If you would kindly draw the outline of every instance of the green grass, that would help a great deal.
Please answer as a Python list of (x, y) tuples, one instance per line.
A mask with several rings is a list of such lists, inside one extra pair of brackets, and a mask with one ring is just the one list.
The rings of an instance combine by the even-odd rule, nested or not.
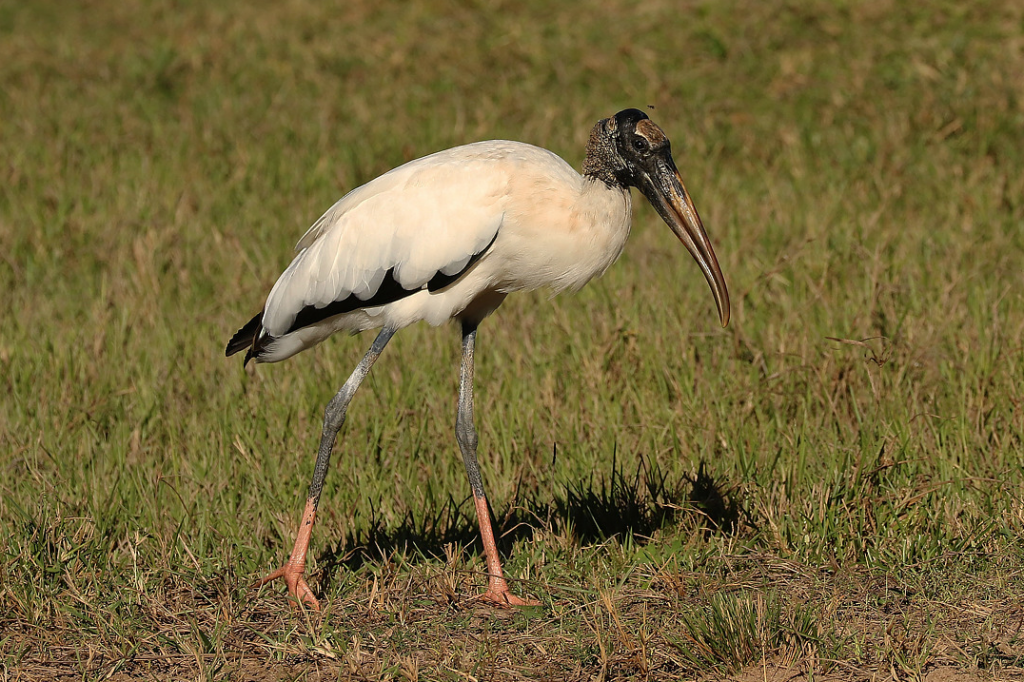
[[(920, 677), (941, 664), (1012, 677), (1024, 676), (1024, 543), (1024, 15), (1016, 2), (629, 2), (325, 3), (19, 3), (0, 0), (0, 670), (9, 679), (677, 679), (790, 666), (810, 678)], [(648, 205), (638, 206), (633, 234), (620, 263), (577, 295), (517, 294), (480, 328), (476, 408), (483, 470), (515, 589), (541, 599), (543, 608), (497, 613), (469, 602), (485, 583), (469, 492), (453, 433), (459, 341), (455, 328), (410, 327), (395, 338), (352, 405), (328, 478), (310, 556), (312, 583), (326, 606), (323, 616), (291, 611), (279, 585), (254, 593), (247, 585), (286, 558), (311, 474), (322, 410), (371, 341), (339, 337), (285, 363), (249, 371), (222, 357), (225, 341), (261, 304), (305, 228), (342, 193), (404, 161), (470, 140), (510, 137), (546, 146), (579, 167), (590, 126), (623, 107), (645, 105), (673, 140), (676, 160), (714, 242), (733, 297), (733, 322), (722, 331), (700, 272)]]

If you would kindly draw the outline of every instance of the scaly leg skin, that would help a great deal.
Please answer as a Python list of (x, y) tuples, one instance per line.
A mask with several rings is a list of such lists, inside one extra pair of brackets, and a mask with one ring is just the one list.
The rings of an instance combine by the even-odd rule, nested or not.
[(285, 565), (253, 585), (255, 589), (283, 577), (291, 596), (297, 604), (305, 604), (319, 611), (319, 603), (303, 577), (307, 553), (319, 501), (333, 448), (340, 430), (344, 422), (348, 406), (357, 389), (396, 331), (385, 327), (379, 333), (368, 351), (345, 383), (328, 404), (325, 413), (321, 440), (306, 505), (292, 553)]
[(482, 540), (484, 547), (489, 579), (487, 592), (476, 598), (502, 606), (539, 606), (541, 602), (530, 599), (524, 599), (512, 594), (503, 576), (503, 572), (494, 537), (486, 498), (473, 495), (478, 517)]
[(476, 454), (478, 439), (474, 425), (473, 408), (473, 383), (476, 324), (463, 321), (463, 350), (460, 377), (459, 407), (456, 423), (456, 434), (473, 494), (486, 561), (489, 579), (487, 592), (476, 598), (502, 606), (531, 606), (540, 605), (538, 601), (523, 599), (512, 594), (504, 578), (502, 568), (495, 541), (486, 496), (484, 492)]
[(279, 569), (252, 585), (253, 590), (282, 577), (288, 588), (289, 594), (299, 604), (305, 604), (316, 611), (320, 610), (319, 603), (304, 578), (305, 560), (316, 515), (316, 502), (310, 498), (307, 502), (294, 547), (289, 560)]

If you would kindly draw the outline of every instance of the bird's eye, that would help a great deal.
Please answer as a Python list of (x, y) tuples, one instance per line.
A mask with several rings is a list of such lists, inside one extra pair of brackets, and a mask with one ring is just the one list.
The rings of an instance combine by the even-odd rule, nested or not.
[(634, 136), (632, 144), (633, 144), (634, 150), (640, 153), (645, 153), (650, 150), (650, 145), (647, 139), (641, 136)]

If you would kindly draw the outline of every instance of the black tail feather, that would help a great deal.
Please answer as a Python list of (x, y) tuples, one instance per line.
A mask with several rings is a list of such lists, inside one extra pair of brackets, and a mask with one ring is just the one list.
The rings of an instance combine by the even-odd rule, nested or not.
[(262, 326), (262, 321), (263, 311), (256, 315), (240, 329), (238, 330), (228, 343), (225, 352), (226, 356), (231, 356), (244, 349), (250, 349), (246, 356), (246, 364), (251, 358), (255, 340)]

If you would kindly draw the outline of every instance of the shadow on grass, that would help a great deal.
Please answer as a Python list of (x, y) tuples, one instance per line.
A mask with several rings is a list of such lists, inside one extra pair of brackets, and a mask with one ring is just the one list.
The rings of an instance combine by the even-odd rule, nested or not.
[[(683, 515), (697, 518), (696, 524), (705, 534), (733, 530), (738, 520), (739, 506), (726, 495), (724, 482), (711, 477), (702, 461), (695, 476), (672, 480), (656, 466), (640, 456), (632, 473), (613, 463), (612, 476), (589, 479), (568, 485), (552, 494), (540, 489), (522, 497), (522, 490), (501, 509), (492, 509), (500, 554), (507, 554), (516, 541), (532, 539), (538, 529), (547, 534), (568, 534), (580, 545), (596, 544), (612, 538), (630, 536), (635, 544), (645, 544), (656, 531), (677, 521)], [(322, 577), (334, 575), (336, 566), (344, 566), (352, 570), (388, 557), (396, 551), (410, 551), (441, 558), (446, 545), (455, 544), (480, 552), (481, 548), (475, 511), (470, 497), (459, 504), (450, 497), (442, 507), (427, 510), (420, 518), (410, 512), (398, 527), (385, 527), (378, 519), (372, 519), (368, 529), (348, 534), (318, 557)]]

